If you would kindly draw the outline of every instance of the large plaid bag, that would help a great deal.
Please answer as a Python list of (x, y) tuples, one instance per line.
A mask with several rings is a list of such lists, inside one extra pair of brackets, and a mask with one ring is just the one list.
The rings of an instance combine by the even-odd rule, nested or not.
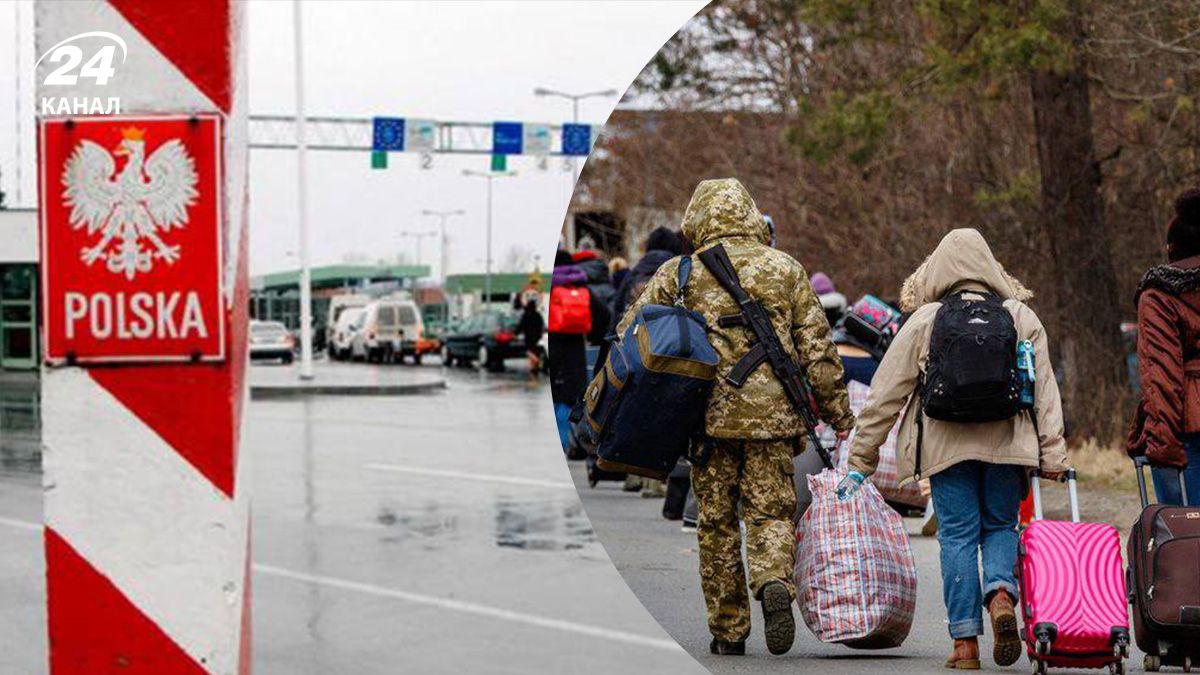
[[(925, 508), (929, 497), (922, 494), (919, 485), (914, 481), (900, 488), (897, 461), (897, 445), (900, 422), (898, 420), (879, 449), (879, 461), (875, 472), (869, 479), (887, 501), (917, 508)], [(847, 386), (850, 407), (856, 416), (860, 415), (865, 406), (870, 393), (869, 387), (857, 381), (850, 381)], [(848, 470), (847, 462), (850, 454), (846, 451), (853, 439), (853, 432), (849, 441), (843, 443), (837, 460), (838, 468), (844, 472)], [(833, 447), (836, 443), (834, 432), (828, 425), (822, 425), (820, 431), (822, 440), (826, 447)]]
[(915, 608), (917, 579), (915, 563), (901, 517), (887, 505), (875, 487), (868, 481), (847, 501), (837, 501), (836, 488), (844, 472), (826, 470), (807, 478), (814, 500), (796, 527), (797, 557), (794, 575), (797, 589), (797, 601), (806, 624), (819, 640), (862, 649), (884, 649), (900, 646), (910, 632)]

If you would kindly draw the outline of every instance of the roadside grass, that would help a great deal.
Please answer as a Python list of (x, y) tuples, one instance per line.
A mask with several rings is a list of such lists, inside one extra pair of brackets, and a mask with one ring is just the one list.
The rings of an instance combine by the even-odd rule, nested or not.
[(1090, 439), (1069, 450), (1070, 463), (1076, 470), (1079, 483), (1124, 493), (1137, 494), (1137, 479), (1133, 464), (1121, 447), (1114, 445), (1104, 445)]

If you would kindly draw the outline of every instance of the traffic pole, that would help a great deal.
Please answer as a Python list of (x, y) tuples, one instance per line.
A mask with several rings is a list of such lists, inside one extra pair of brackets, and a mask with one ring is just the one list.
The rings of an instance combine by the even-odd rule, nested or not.
[[(231, 0), (185, 3), (138, 0), (69, 3), (41, 0), (35, 5), (37, 54), (46, 56), (65, 43), (84, 50), (84, 67), (64, 78), (48, 78), (68, 60), (46, 57), (37, 64), (43, 355), (42, 385), (44, 508), (50, 675), (125, 673), (132, 675), (247, 675), (250, 671), (250, 519), (247, 460), (239, 448), (246, 396), (248, 282), (247, 131), (242, 4)], [(142, 236), (118, 223), (139, 204), (145, 207)], [(114, 47), (109, 56), (86, 67), (101, 45)]]
[(307, 189), (307, 143), (303, 48), (303, 26), (302, 3), (298, 0), (293, 0), (293, 19), (297, 145), (298, 215), (300, 272), (299, 288), (301, 361), (300, 368), (300, 378), (305, 380), (314, 378), (313, 365), (313, 337), (311, 268)]

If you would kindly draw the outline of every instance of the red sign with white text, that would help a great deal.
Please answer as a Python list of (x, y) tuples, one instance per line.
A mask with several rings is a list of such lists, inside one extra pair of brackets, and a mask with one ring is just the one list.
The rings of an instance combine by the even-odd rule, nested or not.
[(40, 206), (45, 360), (51, 364), (156, 361), (212, 361), (224, 359), (225, 310), (223, 301), (221, 155), (221, 119), (217, 115), (109, 117), (42, 120), (40, 132)]

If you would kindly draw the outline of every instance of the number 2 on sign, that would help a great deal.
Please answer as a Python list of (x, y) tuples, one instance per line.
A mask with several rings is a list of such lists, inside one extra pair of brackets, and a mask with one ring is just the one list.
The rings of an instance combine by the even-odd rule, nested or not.
[(113, 63), (115, 48), (112, 44), (101, 47), (80, 69), (78, 75), (71, 72), (83, 62), (83, 50), (76, 45), (66, 44), (55, 49), (47, 58), (50, 63), (64, 62), (47, 76), (44, 83), (48, 85), (75, 85), (80, 77), (94, 79), (97, 85), (105, 85), (115, 74)]

